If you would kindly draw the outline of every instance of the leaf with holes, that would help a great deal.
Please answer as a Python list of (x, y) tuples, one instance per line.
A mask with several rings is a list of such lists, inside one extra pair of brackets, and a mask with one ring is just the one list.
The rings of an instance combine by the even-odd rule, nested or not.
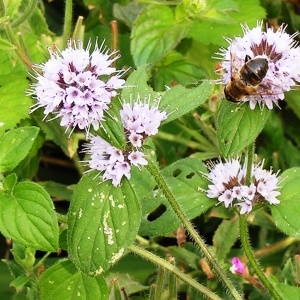
[(68, 238), (69, 254), (72, 260), (79, 269), (84, 273), (91, 276), (97, 276), (111, 267), (123, 254), (128, 246), (132, 244), (135, 238), (139, 228), (141, 217), (141, 209), (140, 204), (128, 180), (123, 179), (121, 186), (117, 187), (112, 186), (111, 182), (107, 181), (99, 183), (99, 179), (94, 179), (96, 173), (92, 172), (83, 177), (76, 187), (70, 205), (68, 221)]
[(42, 187), (35, 183), (25, 181), (13, 185), (12, 174), (6, 179), (11, 182), (4, 182), (4, 186), (12, 189), (3, 193), (0, 197), (0, 230), (6, 238), (12, 239), (16, 243), (39, 250), (56, 252), (58, 247), (59, 230), (56, 215), (54, 211), (53, 203), (49, 195)]
[(218, 117), (218, 126), (217, 135), (219, 143), (219, 148), (224, 157), (236, 155), (255, 140), (264, 127), (271, 111), (265, 107), (262, 109), (257, 106), (253, 111), (245, 104), (241, 106), (238, 106), (227, 101), (223, 101), (220, 110)]
[[(207, 172), (206, 168), (200, 160), (193, 158), (186, 158), (176, 162), (162, 170), (162, 174), (168, 186), (174, 195), (178, 203), (188, 219), (192, 219), (200, 215), (216, 203), (214, 200), (207, 198), (206, 193), (201, 190), (207, 190), (207, 181), (202, 174)], [(139, 234), (153, 236), (166, 234), (176, 230), (181, 223), (161, 191), (154, 185), (152, 187), (152, 191), (143, 198), (142, 207), (143, 205), (143, 216), (142, 223)], [(144, 173), (143, 177), (146, 175), (151, 178), (150, 174)], [(143, 181), (147, 181), (144, 177)]]
[(103, 300), (108, 300), (108, 288), (104, 278), (101, 276), (94, 277), (89, 277), (79, 271), (71, 261), (66, 260), (60, 261), (46, 270), (42, 275), (39, 281), (41, 300), (62, 300), (60, 299), (69, 300), (77, 299), (88, 300), (96, 299)]

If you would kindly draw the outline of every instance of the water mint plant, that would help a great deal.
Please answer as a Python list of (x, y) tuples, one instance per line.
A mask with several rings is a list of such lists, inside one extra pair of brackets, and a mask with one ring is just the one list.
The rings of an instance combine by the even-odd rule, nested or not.
[(247, 1), (139, 1), (65, 1), (39, 2), (35, 0), (6, 1), (1, 1), (0, 76), (0, 227), (2, 251), (0, 293), (3, 299), (113, 299), (146, 299), (153, 300), (176, 299), (296, 299), (298, 295), (298, 271), (299, 208), (298, 202), (300, 173), (299, 110), (299, 57), (297, 7), (291, 3)]

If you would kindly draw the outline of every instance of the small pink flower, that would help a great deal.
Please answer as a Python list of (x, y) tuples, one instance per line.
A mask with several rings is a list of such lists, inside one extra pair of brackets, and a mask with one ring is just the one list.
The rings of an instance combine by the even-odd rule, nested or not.
[(240, 261), (238, 257), (233, 257), (231, 261), (232, 265), (229, 270), (234, 274), (237, 274), (244, 275), (246, 270), (246, 266)]

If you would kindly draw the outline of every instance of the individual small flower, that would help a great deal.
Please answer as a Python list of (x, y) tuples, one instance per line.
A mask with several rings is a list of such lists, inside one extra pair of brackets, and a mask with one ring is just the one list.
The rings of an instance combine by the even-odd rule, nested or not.
[(144, 139), (149, 136), (154, 135), (158, 132), (158, 129), (162, 121), (166, 119), (167, 115), (165, 111), (160, 111), (158, 107), (160, 99), (159, 97), (158, 101), (152, 105), (150, 105), (150, 94), (149, 96), (148, 103), (142, 102), (139, 95), (137, 101), (128, 103), (124, 103), (120, 112), (122, 123), (126, 133), (129, 135), (129, 139), (134, 146), (140, 147), (142, 137)]
[(91, 139), (89, 143), (85, 144), (84, 152), (90, 155), (90, 159), (87, 163), (91, 170), (95, 170), (99, 171), (102, 175), (102, 181), (111, 180), (114, 186), (119, 186), (123, 177), (130, 179), (131, 175), (131, 169), (132, 165), (138, 167), (142, 166), (147, 165), (147, 161), (144, 157), (144, 153), (139, 151), (131, 151), (121, 150), (111, 145), (105, 140), (98, 136), (91, 136)]
[(232, 264), (232, 265), (229, 270), (234, 274), (237, 274), (244, 275), (246, 271), (246, 266), (238, 259), (240, 258), (234, 257), (233, 257), (231, 262)]
[(144, 157), (144, 153), (139, 151), (132, 151), (128, 156), (128, 158), (131, 164), (136, 166), (143, 165), (147, 165), (147, 161)]
[(280, 202), (276, 197), (280, 195), (279, 186), (278, 173), (274, 174), (272, 170), (268, 171), (262, 168), (263, 162), (253, 165), (250, 178), (250, 184), (246, 186), (246, 164), (242, 165), (238, 159), (229, 159), (224, 162), (220, 161), (217, 164), (209, 163), (208, 167), (210, 171), (209, 173), (203, 175), (212, 183), (208, 185), (207, 197), (212, 198), (217, 198), (220, 203), (224, 203), (224, 207), (235, 206), (240, 207), (240, 214), (250, 213), (252, 210), (254, 205), (265, 201), (271, 204), (279, 204)]
[[(229, 43), (228, 48), (221, 48), (219, 53), (221, 61), (221, 66), (217, 73), (223, 74), (220, 82), (226, 86), (231, 82), (239, 78), (247, 87), (249, 92), (243, 93), (238, 101), (246, 102), (249, 101), (250, 107), (253, 110), (257, 104), (261, 105), (265, 105), (271, 110), (274, 104), (278, 106), (278, 100), (283, 100), (285, 92), (290, 90), (297, 85), (300, 80), (300, 50), (295, 39), (299, 32), (291, 35), (285, 32), (286, 26), (282, 25), (276, 30), (272, 27), (263, 32), (263, 22), (259, 21), (256, 27), (251, 29), (246, 25), (242, 27), (244, 35), (233, 39), (225, 38)], [(258, 76), (262, 81), (257, 84), (253, 84), (254, 90), (249, 89), (249, 83), (242, 80), (240, 71), (247, 61), (252, 60), (258, 58), (265, 58), (268, 63), (260, 68), (266, 68), (266, 74)], [(251, 74), (246, 74), (247, 78), (251, 77)], [(250, 78), (256, 80), (258, 78)]]
[(78, 127), (89, 132), (91, 125), (96, 131), (104, 118), (104, 113), (109, 107), (111, 101), (117, 94), (117, 90), (124, 87), (125, 80), (120, 79), (124, 72), (123, 70), (119, 71), (110, 65), (120, 57), (114, 52), (110, 53), (102, 44), (99, 49), (97, 41), (94, 49), (90, 55), (91, 42), (90, 40), (85, 50), (83, 47), (83, 42), (70, 39), (66, 50), (60, 51), (57, 47), (55, 51), (49, 48), (50, 58), (45, 64), (35, 65), (35, 78), (37, 82), (32, 84), (28, 92), (29, 95), (34, 95), (37, 101), (32, 107), (31, 112), (39, 108), (44, 108), (45, 118), (49, 113), (54, 113), (56, 118), (61, 118), (60, 124), (68, 129)]

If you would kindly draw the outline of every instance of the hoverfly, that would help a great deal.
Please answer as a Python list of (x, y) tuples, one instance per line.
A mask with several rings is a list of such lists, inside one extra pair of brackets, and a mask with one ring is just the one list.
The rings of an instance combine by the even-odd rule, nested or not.
[(226, 99), (232, 102), (240, 102), (243, 97), (247, 95), (252, 95), (257, 93), (257, 89), (262, 82), (266, 75), (268, 71), (269, 67), (269, 63), (267, 58), (261, 56), (257, 56), (252, 59), (249, 55), (245, 55), (245, 64), (235, 73), (231, 72), (231, 79), (229, 83), (224, 87), (224, 92)]

